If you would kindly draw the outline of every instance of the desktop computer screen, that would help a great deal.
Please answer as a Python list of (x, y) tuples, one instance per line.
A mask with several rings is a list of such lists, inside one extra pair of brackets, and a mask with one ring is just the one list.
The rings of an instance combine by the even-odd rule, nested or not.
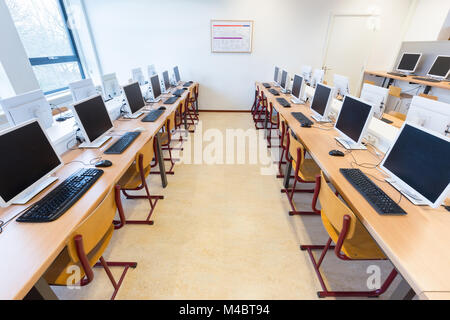
[(277, 83), (279, 82), (279, 77), (280, 71), (279, 67), (275, 67), (274, 78), (274, 82)]
[(327, 117), (329, 109), (331, 105), (332, 97), (332, 93), (333, 89), (330, 87), (319, 83), (316, 88), (314, 96), (311, 105), (312, 112), (321, 117)]
[(111, 129), (113, 128), (113, 124), (106, 108), (105, 104), (100, 96), (96, 96), (89, 99), (76, 104), (73, 106), (74, 110), (74, 114), (78, 121), (84, 134), (84, 137), (91, 143), (99, 138)]
[(164, 72), (163, 73), (163, 82), (164, 80), (165, 91), (168, 91), (169, 90), (171, 86), (170, 83), (169, 73), (170, 72), (166, 71)]
[(355, 143), (360, 144), (365, 132), (372, 117), (373, 113), (373, 106), (364, 102), (361, 100), (350, 96), (346, 96), (343, 103), (338, 119), (335, 126), (336, 129), (345, 136), (349, 138)]
[(292, 96), (296, 99), (302, 99), (304, 95), (305, 86), (304, 79), (302, 76), (296, 75), (294, 77), (294, 81), (292, 89)]
[(128, 105), (132, 114), (133, 114), (141, 110), (145, 105), (145, 104), (140, 87), (138, 82), (134, 83), (123, 87), (127, 101), (128, 101)]
[(151, 78), (151, 85), (153, 96), (153, 97), (155, 100), (159, 98), (161, 94), (161, 89), (159, 77), (160, 76), (156, 75)]
[(181, 81), (180, 72), (179, 73), (179, 68), (177, 65), (174, 69), (174, 73), (175, 77), (177, 83)]
[(435, 208), (439, 206), (448, 194), (450, 190), (450, 138), (434, 133), (426, 129), (420, 128), (407, 123), (404, 126), (392, 148), (386, 155), (381, 167), (384, 170), (402, 183), (402, 187), (407, 187), (411, 188), (427, 200), (428, 204)]
[(0, 157), (0, 205), (7, 206), (27, 190), (42, 179), (56, 171), (63, 164), (46, 134), (38, 121), (34, 120), (0, 133), (0, 148), (5, 152), (5, 156)]
[(287, 84), (288, 86), (287, 79), (288, 75), (287, 71), (283, 70), (282, 73), (280, 85), (283, 89), (287, 89)]
[(397, 68), (398, 71), (406, 72), (407, 73), (411, 73), (415, 72), (419, 62), (422, 55), (421, 53), (404, 53), (401, 59)]
[(429, 76), (441, 79), (446, 79), (450, 73), (450, 56), (438, 56), (435, 61), (433, 65), (428, 73), (428, 77)]

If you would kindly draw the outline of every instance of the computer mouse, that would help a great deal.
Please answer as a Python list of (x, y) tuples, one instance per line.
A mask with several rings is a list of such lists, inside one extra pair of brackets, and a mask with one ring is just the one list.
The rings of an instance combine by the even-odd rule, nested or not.
[(328, 153), (332, 156), (337, 157), (343, 157), (346, 155), (341, 151), (337, 150), (333, 150)]
[(95, 164), (95, 167), (98, 168), (107, 168), (112, 166), (114, 164), (111, 161), (107, 160), (103, 160)]
[(167, 108), (163, 106), (158, 109), (162, 111), (163, 111), (167, 110)]
[(137, 127), (139, 128), (135, 128), (134, 131), (137, 132), (145, 132), (146, 130), (146, 129), (142, 127)]
[(306, 128), (310, 128), (313, 126), (311, 124), (305, 123), (300, 125), (302, 126), (300, 127)]

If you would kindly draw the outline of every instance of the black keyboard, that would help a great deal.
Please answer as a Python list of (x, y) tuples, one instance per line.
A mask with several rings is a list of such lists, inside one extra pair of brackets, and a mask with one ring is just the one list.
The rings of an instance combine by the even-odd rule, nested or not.
[(186, 91), (182, 89), (178, 89), (178, 90), (174, 92), (174, 96), (181, 97), (185, 92)]
[(266, 89), (270, 89), (271, 87), (272, 86), (268, 83), (264, 83), (262, 84)]
[(438, 83), (442, 81), (440, 80), (430, 78), (422, 77), (413, 77), (413, 79), (418, 80), (430, 82), (434, 83)]
[(81, 169), (59, 185), (42, 199), (32, 206), (21, 216), (17, 220), (18, 222), (33, 223), (42, 223), (54, 221), (61, 216), (73, 206), (103, 174), (103, 171), (98, 169)]
[(140, 136), (141, 132), (129, 132), (124, 135), (115, 143), (108, 149), (103, 153), (105, 154), (116, 155), (121, 154)]
[(388, 124), (392, 124), (394, 122), (388, 119), (383, 118), (380, 120)]
[(165, 110), (152, 110), (147, 116), (142, 119), (142, 122), (155, 122), (164, 114)]
[(295, 112), (297, 113), (292, 113), (292, 114), (297, 121), (299, 121), (302, 127), (308, 127), (306, 128), (313, 127), (311, 126), (315, 123), (308, 118), (302, 113), (300, 112)]
[(277, 90), (273, 89), (271, 89), (268, 91), (272, 94), (276, 96), (279, 96), (280, 94)]
[(408, 77), (404, 74), (395, 72), (388, 72), (389, 76), (390, 75), (401, 77)]
[(179, 98), (178, 96), (173, 96), (175, 97), (172, 97), (166, 100), (163, 104), (170, 105), (175, 103)]
[(406, 212), (383, 191), (373, 182), (359, 169), (340, 169), (340, 171), (343, 175), (352, 185), (373, 207), (379, 214), (384, 215), (406, 215)]
[(276, 99), (279, 104), (286, 108), (287, 108), (291, 107), (290, 103), (286, 100), (283, 98), (278, 98)]
[(184, 83), (183, 87), (186, 88), (188, 88), (194, 83), (192, 81)]

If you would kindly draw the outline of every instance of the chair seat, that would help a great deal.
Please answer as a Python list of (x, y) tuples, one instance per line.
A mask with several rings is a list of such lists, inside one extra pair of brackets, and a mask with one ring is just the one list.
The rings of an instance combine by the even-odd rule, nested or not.
[[(305, 159), (302, 166), (299, 171), (299, 177), (305, 181), (311, 182), (315, 181), (317, 176), (321, 174), (321, 170), (313, 159)], [(293, 161), (293, 168), (295, 169), (297, 165), (295, 161)]]
[[(118, 183), (122, 189), (134, 189), (140, 187), (142, 184), (140, 173), (136, 170), (136, 165), (132, 164), (130, 167), (121, 178)], [(151, 169), (151, 168), (150, 164), (145, 170), (145, 176), (147, 176)]]

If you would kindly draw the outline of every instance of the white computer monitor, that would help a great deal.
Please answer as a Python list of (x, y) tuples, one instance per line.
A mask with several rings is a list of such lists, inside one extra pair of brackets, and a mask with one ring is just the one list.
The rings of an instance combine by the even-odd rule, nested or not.
[(139, 117), (144, 113), (140, 110), (145, 107), (145, 103), (140, 86), (138, 82), (134, 82), (130, 84), (123, 87), (128, 114), (125, 118), (134, 119)]
[(450, 193), (450, 138), (437, 133), (431, 130), (406, 122), (401, 129), (395, 142), (391, 148), (387, 153), (381, 165), (381, 169), (385, 171), (391, 177), (386, 180), (390, 183), (413, 203), (417, 205), (428, 205), (434, 208), (438, 208)]
[(182, 80), (181, 79), (179, 69), (179, 67), (177, 66), (175, 67), (174, 68), (174, 76), (177, 84), (178, 83)]
[(414, 96), (413, 98), (408, 112), (406, 121), (415, 125), (421, 127), (431, 130), (443, 135), (447, 135), (450, 134), (450, 104), (418, 96)]
[(46, 130), (53, 125), (53, 117), (51, 107), (41, 90), (37, 90), (28, 93), (5, 99), (1, 100), (0, 103), (7, 117), (8, 121), (11, 126), (16, 126), (32, 119), (37, 118)]
[(150, 85), (152, 96), (152, 101), (154, 102), (158, 102), (162, 93), (161, 89), (161, 85), (158, 74), (157, 76), (156, 74), (155, 76), (151, 77), (150, 81)]
[(301, 75), (306, 83), (310, 83), (312, 76), (312, 67), (310, 66), (305, 65), (303, 66), (302, 66), (300, 75)]
[(113, 123), (101, 96), (97, 95), (74, 104), (72, 108), (74, 115), (86, 141), (86, 143), (81, 144), (79, 148), (99, 148), (111, 138), (111, 137), (106, 134), (113, 128)]
[(103, 84), (104, 94), (105, 100), (109, 100), (119, 96), (122, 94), (121, 88), (118, 81), (116, 74), (117, 73), (111, 73), (113, 74), (108, 74), (103, 76), (102, 81), (103, 79)]
[(80, 81), (74, 82), (69, 84), (69, 88), (71, 91), (72, 97), (74, 102), (83, 100), (90, 97), (98, 94), (93, 82), (92, 79), (85, 79)]
[(347, 150), (363, 150), (367, 148), (361, 144), (373, 116), (373, 106), (353, 96), (347, 95), (344, 99), (338, 118), (335, 125), (335, 129), (340, 133), (341, 137), (337, 138), (337, 141), (341, 143)]
[(0, 133), (0, 146), (1, 150), (7, 150), (7, 154), (0, 157), (0, 206), (6, 207), (12, 204), (25, 204), (38, 193), (58, 179), (54, 177), (50, 177), (54, 172), (63, 166), (63, 162), (50, 140), (44, 128), (36, 118), (22, 123), (16, 127), (10, 128)]
[(164, 71), (163, 74), (164, 89), (164, 93), (170, 92), (169, 91), (171, 87), (169, 73), (168, 71)]
[(141, 68), (134, 68), (136, 69), (132, 69), (132, 77), (133, 81), (137, 81), (138, 82), (140, 86), (144, 86), (146, 83), (145, 78), (143, 72)]
[(410, 73), (414, 73), (416, 70), (422, 56), (422, 53), (410, 53), (404, 52), (397, 67), (397, 71), (398, 71), (409, 74)]
[(362, 100), (371, 104), (374, 106), (374, 116), (379, 119), (382, 118), (385, 110), (387, 101), (389, 94), (389, 89), (365, 83), (362, 88), (361, 97)]
[(315, 69), (312, 76), (310, 83), (311, 86), (315, 88), (319, 83), (323, 83), (325, 74), (324, 70), (320, 69)]
[(149, 79), (153, 76), (157, 74), (156, 68), (154, 64), (150, 65), (148, 67), (148, 75)]
[(310, 106), (313, 114), (312, 118), (319, 122), (330, 122), (328, 117), (330, 113), (332, 105), (334, 88), (320, 83), (318, 83), (316, 87), (315, 93)]
[(434, 62), (427, 75), (427, 76), (441, 80), (445, 79), (449, 76), (450, 72), (450, 56), (438, 55), (440, 56), (437, 56)]
[(335, 97), (344, 97), (350, 94), (349, 84), (349, 80), (348, 77), (337, 74), (334, 74)]
[(280, 85), (280, 86), (283, 90), (282, 89), (283, 93), (286, 93), (288, 89), (289, 83), (288, 72), (284, 70), (283, 70), (281, 74)]
[(305, 81), (303, 77), (299, 75), (295, 75), (291, 94), (292, 98), (291, 101), (295, 104), (300, 104), (305, 102), (305, 93), (306, 85)]

